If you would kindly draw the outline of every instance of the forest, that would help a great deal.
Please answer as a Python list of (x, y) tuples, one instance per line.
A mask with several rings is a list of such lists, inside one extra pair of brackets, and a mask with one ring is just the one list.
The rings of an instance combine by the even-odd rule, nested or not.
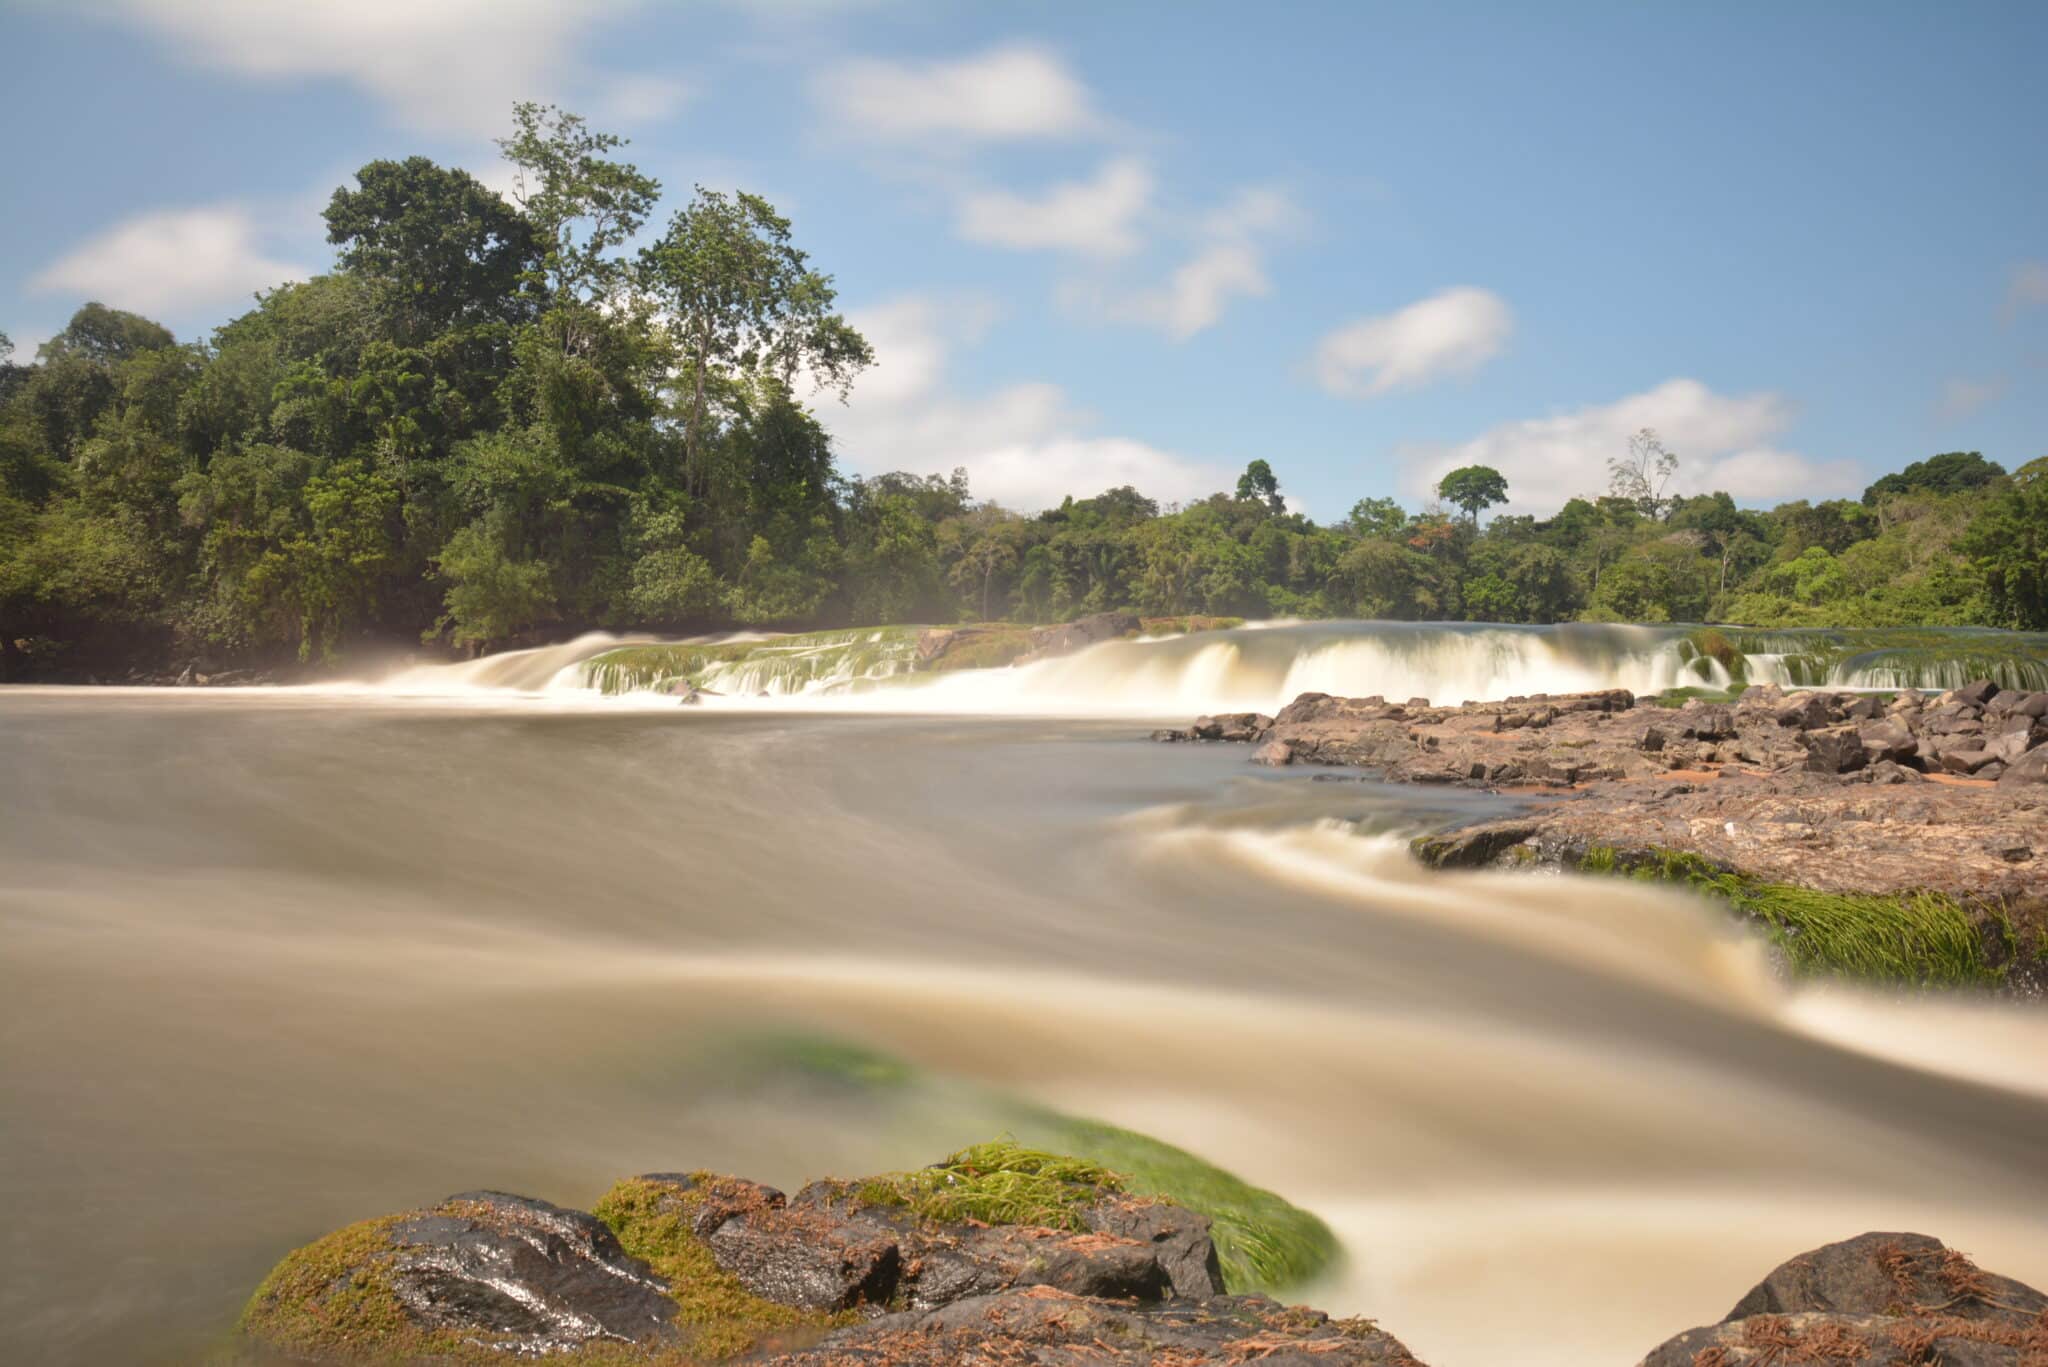
[(1613, 455), (1609, 483), (1547, 517), (1481, 514), (1507, 500), (1507, 479), (1482, 465), (1449, 473), (1424, 507), (1367, 497), (1329, 526), (1290, 511), (1272, 461), (1252, 453), (1236, 486), (1186, 506), (1164, 506), (1130, 486), (1093, 492), (1031, 515), (975, 499), (963, 472), (843, 475), (813, 405), (844, 397), (874, 352), (836, 309), (835, 283), (796, 245), (791, 223), (758, 196), (701, 189), (661, 223), (661, 187), (622, 156), (624, 142), (559, 109), (523, 104), (501, 149), (518, 176), (509, 196), (422, 157), (366, 164), (324, 210), (334, 269), (269, 291), (205, 340), (181, 342), (155, 321), (91, 302), (31, 358), (0, 337), (0, 679), (56, 678), (181, 658), (323, 666), (365, 649), (429, 643), (473, 653), (599, 628), (673, 631), (997, 620), (1053, 622), (1092, 612), (1472, 620), (1510, 623), (1714, 621), (1758, 625), (1967, 625), (2048, 630), (2048, 456), (2008, 469), (1976, 452), (1942, 452), (1879, 479), (1858, 498), (1745, 509), (1723, 492), (1678, 497), (1683, 457), (1646, 429)]

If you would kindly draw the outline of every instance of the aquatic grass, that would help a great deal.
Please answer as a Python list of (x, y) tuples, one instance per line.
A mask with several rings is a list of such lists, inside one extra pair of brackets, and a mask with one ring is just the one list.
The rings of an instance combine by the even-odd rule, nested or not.
[[(1629, 876), (1681, 886), (1720, 901), (1761, 926), (1799, 976), (1837, 976), (1874, 983), (1928, 987), (1996, 985), (2005, 971), (1991, 962), (1979, 927), (1963, 904), (1951, 896), (1926, 890), (1886, 894), (1835, 893), (1746, 877), (1720, 868), (1693, 854), (1661, 848), (1626, 853), (1607, 846), (1592, 846), (1575, 861), (1581, 871)], [(2000, 921), (2008, 941), (2015, 936), (2010, 924)]]

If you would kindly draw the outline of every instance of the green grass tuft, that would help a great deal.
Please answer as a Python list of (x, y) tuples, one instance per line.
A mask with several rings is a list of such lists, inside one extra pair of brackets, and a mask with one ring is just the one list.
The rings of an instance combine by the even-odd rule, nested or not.
[(988, 1224), (1016, 1224), (1081, 1231), (1087, 1227), (1081, 1212), (1106, 1194), (1123, 1190), (1122, 1178), (1095, 1162), (1022, 1146), (1013, 1140), (1003, 1139), (965, 1148), (932, 1167), (871, 1178), (856, 1190), (865, 1203), (904, 1206), (926, 1219), (950, 1223), (973, 1220)]
[(2003, 979), (2003, 969), (1993, 965), (1969, 912), (1953, 897), (1927, 890), (1892, 894), (1834, 893), (1749, 878), (1717, 867), (1693, 854), (1664, 849), (1625, 854), (1603, 845), (1586, 850), (1577, 865), (1587, 872), (1615, 873), (1682, 886), (1723, 902), (1761, 925), (1800, 976), (1838, 976), (1875, 983), (1935, 987), (1995, 985)]

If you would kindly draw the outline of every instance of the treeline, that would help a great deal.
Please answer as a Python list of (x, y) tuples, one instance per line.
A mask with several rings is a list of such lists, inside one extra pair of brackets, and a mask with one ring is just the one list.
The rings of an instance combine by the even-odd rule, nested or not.
[(808, 401), (848, 387), (873, 356), (779, 215), (761, 198), (698, 190), (641, 249), (661, 188), (619, 155), (622, 142), (548, 106), (521, 105), (502, 149), (519, 176), (509, 199), (425, 158), (369, 163), (325, 210), (334, 271), (272, 290), (202, 343), (182, 343), (149, 319), (90, 303), (33, 358), (0, 356), (0, 677), (18, 679), (190, 657), (246, 663), (328, 659), (368, 642), (439, 640), (470, 650), (518, 644), (593, 626), (669, 630), (1006, 618), (1048, 622), (1096, 611), (1498, 620), (1733, 620), (1759, 624), (1972, 624), (2048, 628), (2048, 480), (2041, 460), (2010, 474), (1972, 452), (1941, 455), (1877, 482), (1862, 499), (1744, 511), (1725, 495), (1665, 498), (1678, 460), (1646, 432), (1616, 459), (1608, 492), (1571, 501), (1551, 519), (1477, 515), (1507, 496), (1500, 473), (1478, 466), (1447, 476), (1429, 508), (1367, 498), (1335, 527), (1289, 512), (1268, 462), (1253, 460), (1235, 489), (1168, 510), (1127, 486), (1029, 517), (974, 500), (963, 475), (843, 477)]

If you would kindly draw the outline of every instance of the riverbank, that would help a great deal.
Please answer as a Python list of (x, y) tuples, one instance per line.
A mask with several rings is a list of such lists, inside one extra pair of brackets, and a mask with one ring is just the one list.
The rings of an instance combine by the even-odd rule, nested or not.
[[(284, 1257), (247, 1303), (231, 1354), (278, 1353), (293, 1361), (487, 1363), (514, 1357), (603, 1364), (691, 1364), (737, 1359), (778, 1367), (910, 1367), (971, 1362), (1117, 1367), (1238, 1367), (1250, 1361), (1311, 1367), (1424, 1367), (1399, 1339), (1368, 1317), (1337, 1318), (1228, 1283), (1212, 1235), (1212, 1218), (1171, 1193), (1144, 1192), (1123, 1174), (1087, 1160), (997, 1141), (966, 1148), (926, 1168), (809, 1184), (792, 1196), (754, 1181), (712, 1172), (656, 1173), (619, 1181), (589, 1212), (487, 1190), (346, 1227)], [(1720, 1321), (1670, 1337), (1643, 1358), (1644, 1367), (1732, 1367), (1753, 1362), (1967, 1362), (1984, 1367), (2028, 1367), (2048, 1351), (2048, 1297), (1922, 1234), (1870, 1233), (1804, 1253), (1776, 1267)], [(1528, 1326), (1533, 1339), (1569, 1345), (1573, 1329), (1566, 1324)]]
[(1934, 696), (1907, 689), (1888, 696), (1751, 687), (1727, 703), (1688, 698), (1658, 707), (1622, 689), (1457, 704), (1304, 694), (1274, 715), (1228, 714), (1153, 735), (1158, 741), (1234, 741), (1252, 745), (1255, 763), (1364, 767), (1394, 782), (1483, 787), (1528, 798), (1526, 810), (1417, 839), (1414, 853), (1433, 867), (1531, 866), (1623, 874), (1681, 884), (1717, 897), (1764, 928), (1796, 971), (1920, 985), (1987, 985), (2030, 996), (2048, 989), (2048, 728), (2048, 693), (2008, 690), (1983, 680)]

